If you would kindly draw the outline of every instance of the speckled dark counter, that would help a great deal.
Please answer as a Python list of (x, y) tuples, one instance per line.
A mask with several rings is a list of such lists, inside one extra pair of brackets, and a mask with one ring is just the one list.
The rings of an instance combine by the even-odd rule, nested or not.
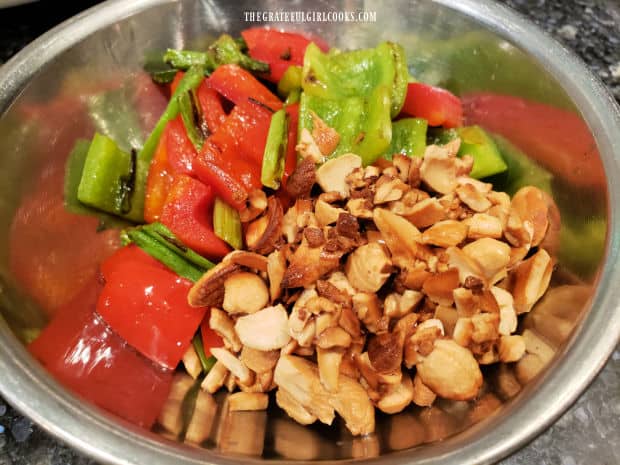
[[(594, 382), (573, 407), (547, 431), (517, 453), (503, 461), (501, 465), (613, 465), (620, 464), (620, 350), (617, 350)], [(613, 0), (504, 0), (507, 4), (526, 16), (579, 54), (588, 65), (606, 84), (620, 103), (620, 2)], [(0, 465), (85, 465), (94, 463), (49, 436), (10, 408), (0, 398)], [(84, 0), (77, 2), (56, 2), (47, 1), (0, 11), (0, 63), (5, 61), (22, 47), (49, 28), (98, 1)]]

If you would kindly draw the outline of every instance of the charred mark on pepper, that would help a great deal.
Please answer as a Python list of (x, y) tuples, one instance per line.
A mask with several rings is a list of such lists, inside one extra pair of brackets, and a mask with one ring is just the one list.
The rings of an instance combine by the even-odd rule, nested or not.
[(275, 110), (266, 104), (265, 103), (253, 98), (254, 97), (248, 97), (248, 101), (253, 104), (257, 105), (267, 110), (271, 113), (275, 113), (276, 110)]
[(129, 213), (131, 210), (131, 197), (134, 190), (136, 174), (137, 150), (132, 147), (130, 154), (130, 164), (128, 174), (119, 178), (119, 190), (116, 202), (115, 209), (123, 215)]

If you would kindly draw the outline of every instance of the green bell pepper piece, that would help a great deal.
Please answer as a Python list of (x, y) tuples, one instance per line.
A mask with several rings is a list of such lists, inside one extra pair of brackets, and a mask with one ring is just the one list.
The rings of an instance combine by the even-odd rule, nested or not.
[(289, 66), (281, 78), (278, 83), (277, 88), (278, 95), (282, 98), (286, 98), (295, 90), (301, 89), (302, 72), (302, 68), (300, 66), (296, 66), (292, 65), (294, 66)]
[(272, 115), (267, 137), (263, 159), (261, 175), (261, 183), (265, 186), (274, 190), (279, 188), (283, 172), (287, 148), (288, 136), (288, 127), (287, 114), (284, 109), (280, 109)]
[(336, 157), (344, 153), (354, 152), (354, 148), (359, 142), (360, 136), (363, 132), (363, 126), (366, 112), (366, 108), (365, 100), (361, 97), (352, 97), (336, 99), (326, 99), (319, 97), (313, 96), (303, 91), (300, 98), (299, 117), (299, 133), (304, 127), (312, 132), (313, 124), (311, 111), (313, 111), (329, 126), (335, 129), (338, 133), (340, 137), (340, 142), (330, 157)]
[(392, 87), (392, 103), (391, 114), (392, 118), (396, 117), (400, 112), (404, 103), (410, 78), (404, 48), (399, 44), (391, 42), (386, 42), (391, 52), (394, 61), (395, 71)]
[(334, 52), (324, 53), (312, 42), (306, 49), (302, 73), (302, 87), (304, 91), (311, 95), (329, 99), (368, 95), (376, 86), (383, 85), (392, 86), (395, 78), (395, 66), (392, 48), (385, 42), (374, 48), (344, 52)]
[(492, 139), (486, 133), (483, 129), (478, 126), (457, 127), (456, 132), (461, 139), (461, 143), (458, 155), (462, 156), (466, 154), (473, 156), (474, 162), (470, 176), (477, 179), (483, 178), (506, 171), (507, 167)]
[(312, 130), (311, 111), (315, 112), (328, 125), (336, 130), (340, 136), (340, 144), (330, 156), (334, 157), (347, 152), (352, 152), (361, 156), (365, 165), (371, 164), (389, 149), (392, 136), (391, 117), (397, 115), (405, 99), (407, 83), (409, 77), (402, 47), (385, 41), (375, 48), (343, 52), (333, 50), (325, 54), (314, 44), (310, 44), (306, 49), (302, 71), (302, 96), (300, 102), (300, 131), (304, 128)]
[(131, 197), (133, 184), (135, 176), (135, 154), (130, 154), (119, 149), (115, 142), (103, 135), (96, 133), (90, 146), (85, 160), (81, 179), (78, 187), (77, 196), (79, 201), (89, 206), (115, 215), (128, 217), (131, 210)]
[(390, 86), (391, 116), (395, 117), (400, 111), (405, 100), (409, 75), (404, 50), (400, 45), (390, 42), (383, 42), (375, 48), (341, 52), (332, 50), (328, 53), (324, 53), (313, 43), (308, 46), (305, 53), (301, 84), (304, 91), (315, 96), (331, 99), (346, 97), (369, 95), (373, 89), (381, 85)]
[(151, 161), (163, 131), (167, 123), (178, 115), (179, 111), (179, 103), (177, 97), (189, 91), (197, 88), (204, 78), (204, 68), (197, 66), (191, 66), (180, 81), (165, 110), (137, 156), (137, 165), (134, 192), (132, 200), (132, 209), (127, 217), (137, 222), (143, 221), (143, 215), (145, 196), (146, 182)]
[(99, 220), (99, 230), (118, 227), (126, 227), (132, 224), (121, 218), (87, 206), (78, 200), (78, 190), (84, 169), (86, 158), (92, 141), (82, 139), (78, 139), (75, 144), (69, 156), (65, 165), (65, 171), (63, 193), (64, 206), (66, 210), (74, 214), (96, 216)]
[(389, 149), (384, 153), (383, 158), (388, 160), (392, 160), (394, 154), (403, 154), (412, 157), (419, 157), (423, 156), (426, 146), (426, 137), (428, 122), (422, 118), (404, 118), (392, 123), (392, 137)]
[(371, 164), (389, 148), (392, 137), (392, 126), (390, 114), (391, 102), (390, 96), (391, 90), (390, 86), (380, 85), (373, 90), (368, 100), (367, 98), (365, 104), (366, 112), (360, 135), (360, 141), (354, 146), (352, 151), (360, 156), (365, 166)]

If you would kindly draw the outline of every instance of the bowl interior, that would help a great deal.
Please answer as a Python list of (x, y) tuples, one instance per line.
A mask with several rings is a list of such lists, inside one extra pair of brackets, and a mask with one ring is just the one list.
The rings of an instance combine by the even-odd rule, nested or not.
[[(526, 166), (532, 182), (548, 189), (557, 204), (562, 221), (555, 248), (557, 261), (551, 291), (520, 324), (544, 340), (546, 352), (528, 365), (488, 366), (484, 394), (475, 402), (439, 402), (431, 408), (409, 408), (400, 415), (379, 417), (376, 434), (362, 438), (351, 438), (344, 425), (301, 427), (275, 408), (266, 412), (222, 413), (221, 408), (213, 410), (213, 431), (201, 445), (211, 457), (241, 454), (248, 457), (301, 460), (367, 458), (424, 445), (425, 454), (440, 454), (442, 445), (436, 441), (450, 437), (464, 445), (469, 439), (464, 430), (484, 433), (488, 417), (500, 417), (525, 402), (539, 383), (546, 382), (544, 372), (553, 359), (561, 359), (574, 331), (589, 310), (597, 275), (603, 263), (608, 205), (606, 183), (595, 141), (573, 102), (544, 66), (486, 27), (462, 13), (436, 3), (397, 1), (385, 3), (365, 3), (367, 10), (376, 11), (376, 21), (367, 23), (272, 23), (276, 27), (308, 31), (323, 37), (329, 44), (344, 49), (375, 46), (380, 40), (391, 40), (404, 45), (412, 75), (422, 81), (447, 87), (468, 101), (467, 121), (482, 125), (495, 134), (500, 148), (508, 152), (519, 149), (545, 166), (543, 172)], [(6, 96), (10, 105), (0, 119), (0, 232), (1, 326), (7, 324), (21, 341), (29, 341), (49, 320), (52, 313), (95, 276), (87, 255), (99, 253), (114, 241), (109, 230), (101, 231), (95, 219), (66, 212), (63, 206), (63, 178), (65, 162), (77, 138), (90, 139), (95, 130), (105, 133), (126, 147), (139, 146), (159, 115), (165, 100), (143, 71), (145, 62), (167, 48), (197, 48), (209, 43), (223, 31), (235, 35), (245, 28), (259, 24), (244, 21), (244, 11), (271, 10), (316, 10), (313, 2), (300, 0), (293, 7), (283, 2), (240, 2), (187, 0), (180, 2), (143, 2), (55, 56), (43, 56), (44, 65), (17, 95)], [(525, 98), (508, 102), (528, 105), (538, 129), (533, 135), (531, 120), (512, 125), (503, 122), (502, 111), (509, 112), (509, 106), (485, 107), (484, 102), (505, 102), (497, 96)], [(350, 2), (331, 2), (319, 9), (351, 10)], [(170, 441), (171, 434), (156, 426), (157, 441)], [(69, 258), (84, 266), (59, 273)], [(511, 179), (493, 179), (498, 187), (516, 188)], [(176, 450), (180, 457), (198, 453), (184, 446)], [(566, 168), (561, 160), (569, 160), (576, 168)], [(135, 436), (154, 437), (148, 433), (132, 431)], [(515, 115), (505, 113), (507, 122)], [(129, 117), (136, 108), (137, 118)]]

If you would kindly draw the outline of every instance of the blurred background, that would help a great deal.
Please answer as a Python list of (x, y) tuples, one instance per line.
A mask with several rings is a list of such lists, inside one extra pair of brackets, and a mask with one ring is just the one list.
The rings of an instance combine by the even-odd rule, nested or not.
[[(529, 464), (596, 465), (610, 465), (620, 463), (620, 371), (620, 352), (616, 351), (604, 370), (585, 394), (552, 428), (524, 449), (502, 462), (503, 465)], [(526, 16), (579, 55), (594, 73), (602, 79), (616, 100), (620, 103), (620, 0), (503, 0), (505, 4)], [(0, 66), (27, 44), (60, 22), (100, 2), (93, 0), (82, 0), (78, 2), (0, 0)], [(51, 438), (25, 418), (16, 413), (0, 399), (0, 465), (78, 465), (94, 463)]]

